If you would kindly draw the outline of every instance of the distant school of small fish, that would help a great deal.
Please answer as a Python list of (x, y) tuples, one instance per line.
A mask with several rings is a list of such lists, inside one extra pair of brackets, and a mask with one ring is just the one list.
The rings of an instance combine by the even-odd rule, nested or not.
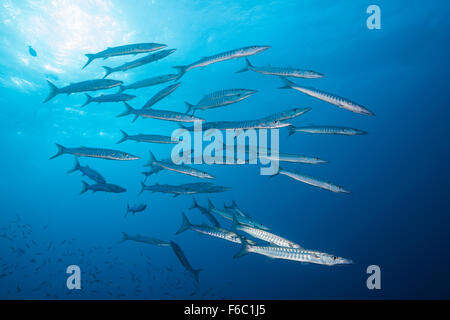
[[(312, 108), (295, 108), (275, 113), (259, 119), (208, 122), (204, 119), (193, 115), (201, 111), (232, 105), (245, 100), (256, 94), (258, 90), (242, 88), (221, 89), (204, 95), (196, 104), (185, 102), (187, 108), (186, 112), (178, 112), (161, 109), (154, 109), (153, 106), (174, 92), (181, 84), (180, 79), (188, 72), (194, 69), (223, 61), (245, 57), (246, 66), (235, 73), (250, 71), (262, 74), (280, 77), (283, 82), (281, 89), (292, 89), (357, 114), (374, 116), (373, 112), (361, 105), (345, 98), (310, 87), (296, 84), (286, 78), (315, 79), (323, 78), (324, 74), (315, 71), (283, 67), (270, 67), (254, 66), (247, 57), (266, 51), (271, 46), (249, 46), (205, 57), (187, 65), (174, 67), (179, 73), (160, 75), (125, 85), (122, 81), (105, 78), (114, 73), (127, 71), (160, 60), (174, 53), (177, 49), (166, 49), (166, 44), (152, 43), (139, 43), (109, 48), (94, 54), (85, 54), (88, 59), (83, 69), (95, 60), (128, 55), (147, 54), (142, 57), (115, 67), (103, 66), (105, 73), (103, 79), (96, 79), (73, 83), (64, 87), (58, 87), (48, 80), (50, 91), (44, 102), (48, 102), (57, 95), (96, 91), (119, 87), (119, 92), (112, 94), (104, 94), (94, 97), (86, 93), (86, 101), (82, 107), (92, 103), (124, 102), (125, 110), (118, 117), (133, 115), (133, 122), (140, 117), (183, 123), (203, 122), (203, 130), (212, 129), (224, 130), (237, 129), (271, 129), (288, 127), (289, 136), (299, 132), (314, 134), (353, 136), (366, 134), (366, 132), (355, 128), (323, 125), (295, 126), (287, 122), (308, 112)], [(182, 225), (176, 234), (190, 230), (240, 244), (242, 249), (234, 256), (239, 257), (251, 252), (273, 258), (325, 265), (350, 264), (350, 260), (314, 250), (308, 250), (293, 242), (270, 232), (268, 228), (258, 223), (238, 207), (234, 201), (220, 210), (209, 201), (207, 208), (200, 206), (195, 199), (191, 209), (196, 208), (207, 218), (210, 224), (192, 224), (183, 212), (182, 217)], [(150, 151), (150, 159), (146, 166), (152, 167), (150, 171), (144, 172), (145, 178), (141, 185), (141, 193), (147, 191), (171, 194), (175, 197), (182, 195), (192, 195), (202, 193), (213, 193), (229, 191), (230, 187), (215, 185), (209, 182), (200, 182), (177, 185), (160, 184), (146, 185), (146, 180), (151, 176), (163, 170), (203, 179), (216, 179), (212, 174), (181, 164), (174, 164), (171, 159), (159, 159)], [(88, 157), (122, 161), (137, 160), (141, 157), (117, 150), (87, 147), (65, 147), (57, 143), (58, 152), (50, 160), (64, 154), (75, 155), (75, 166), (70, 172), (79, 171), (94, 182), (92, 185), (82, 180), (82, 193), (89, 191), (119, 193), (126, 192), (125, 188), (107, 182), (102, 175), (90, 167), (80, 165), (77, 157)], [(168, 242), (139, 235), (133, 236), (123, 233), (123, 241), (129, 240), (162, 246), (170, 246), (185, 269), (193, 274), (197, 282), (200, 269), (193, 269), (179, 245), (172, 241)], [(312, 177), (296, 171), (280, 168), (275, 175), (283, 175), (312, 186), (337, 193), (350, 193), (346, 189), (336, 184)], [(157, 92), (140, 108), (134, 108), (126, 102), (137, 97), (122, 92), (166, 83), (172, 81), (178, 81)], [(121, 129), (122, 137), (117, 144), (130, 140), (149, 143), (174, 144), (170, 136), (155, 134), (140, 134), (130, 135)], [(276, 159), (283, 162), (317, 164), (329, 162), (318, 158), (304, 155), (280, 153)], [(128, 205), (125, 216), (146, 210), (147, 204)], [(217, 215), (232, 222), (230, 230), (224, 229), (217, 220)], [(264, 153), (259, 152), (258, 156), (271, 160), (276, 160), (269, 149)], [(244, 237), (242, 232), (270, 245), (264, 246)], [(193, 130), (193, 126), (188, 127), (179, 125), (188, 130)]]

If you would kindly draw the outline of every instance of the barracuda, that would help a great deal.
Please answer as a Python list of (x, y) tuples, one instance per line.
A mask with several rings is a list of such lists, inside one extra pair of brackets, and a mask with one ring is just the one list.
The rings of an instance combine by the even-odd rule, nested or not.
[(122, 138), (118, 141), (117, 140), (116, 144), (124, 143), (122, 142), (129, 140), (133, 140), (137, 142), (153, 143), (168, 144), (175, 144), (179, 142), (177, 141), (172, 141), (171, 137), (167, 136), (159, 135), (146, 134), (128, 135), (125, 131), (121, 130), (120, 130), (122, 134)]
[(228, 51), (214, 55), (203, 58), (189, 65), (183, 66), (175, 66), (173, 67), (179, 70), (179, 74), (177, 79), (181, 78), (186, 72), (195, 68), (202, 67), (215, 63), (228, 60), (244, 57), (256, 54), (272, 47), (268, 46), (249, 46), (245, 47)]
[(248, 244), (244, 244), (241, 249), (238, 253), (234, 255), (234, 258), (242, 257), (248, 253), (251, 252), (266, 256), (271, 258), (288, 260), (301, 262), (304, 263), (310, 263), (331, 266), (335, 265), (348, 264), (354, 263), (350, 260), (325, 253), (297, 248), (278, 247), (270, 246), (253, 246)]
[(112, 67), (102, 66), (105, 70), (105, 74), (103, 78), (105, 78), (111, 74), (117, 72), (122, 71), (122, 72), (150, 63), (157, 61), (166, 57), (176, 51), (176, 49), (169, 49), (167, 50), (162, 50), (155, 53), (151, 53), (143, 57), (121, 65), (117, 67), (111, 68)]
[(164, 44), (152, 43), (135, 43), (137, 44), (132, 44), (114, 47), (108, 47), (107, 49), (94, 54), (84, 54), (88, 59), (87, 63), (81, 68), (84, 69), (88, 65), (94, 60), (99, 58), (106, 59), (111, 57), (135, 54), (145, 53), (154, 51), (168, 47)]
[(166, 74), (168, 75), (163, 75), (145, 79), (143, 80), (138, 81), (129, 85), (121, 85), (119, 90), (119, 94), (120, 93), (126, 90), (143, 88), (160, 84), (171, 81), (177, 78), (178, 74)]
[(215, 179), (215, 177), (207, 173), (184, 165), (177, 165), (170, 162), (165, 162), (156, 160), (156, 159), (151, 151), (150, 152), (150, 159), (146, 166), (158, 166), (168, 170), (200, 178), (205, 179)]
[(69, 95), (75, 93), (101, 90), (113, 88), (119, 86), (124, 82), (118, 80), (106, 79), (96, 79), (94, 80), (89, 80), (81, 82), (73, 83), (67, 86), (60, 88), (56, 87), (53, 83), (48, 80), (47, 81), (50, 91), (44, 102), (44, 104), (59, 94), (65, 94)]
[(325, 76), (322, 74), (314, 71), (297, 69), (284, 67), (257, 67), (253, 66), (247, 58), (245, 58), (246, 62), (246, 66), (242, 69), (236, 72), (237, 73), (249, 71), (249, 70), (266, 75), (271, 75), (287, 77), (303, 78), (308, 79), (322, 78)]
[(180, 82), (168, 86), (158, 92), (151, 98), (150, 98), (142, 108), (143, 109), (147, 109), (151, 108), (154, 104), (166, 97), (176, 90), (181, 84), (181, 82)]
[(297, 172), (293, 172), (284, 170), (281, 168), (279, 168), (278, 173), (274, 175), (270, 176), (273, 177), (279, 174), (285, 175), (293, 179), (313, 186), (330, 191), (337, 193), (349, 193), (351, 192), (344, 189), (342, 187), (334, 184), (330, 182), (323, 181), (319, 179), (309, 176), (301, 174)]
[(285, 86), (279, 88), (284, 89), (293, 89), (301, 92), (308, 95), (337, 106), (344, 109), (351, 111), (355, 113), (366, 115), (375, 116), (375, 114), (369, 110), (362, 106), (356, 103), (346, 99), (333, 94), (329, 93), (310, 87), (306, 87), (300, 86), (285, 78), (281, 78), (285, 82)]
[(136, 109), (132, 108), (129, 104), (125, 103), (126, 110), (121, 114), (116, 117), (123, 117), (129, 115), (135, 115), (133, 122), (139, 117), (156, 119), (170, 121), (183, 122), (187, 122), (204, 121), (204, 119), (196, 117), (183, 113), (165, 110), (145, 109)]
[(85, 157), (100, 158), (110, 160), (117, 160), (121, 161), (134, 160), (140, 159), (140, 157), (124, 152), (116, 150), (109, 149), (95, 148), (82, 147), (76, 148), (67, 148), (59, 144), (56, 144), (58, 151), (55, 155), (49, 159), (53, 159), (64, 154), (71, 154), (75, 156), (81, 157)]
[(205, 225), (201, 225), (191, 224), (188, 219), (184, 213), (182, 213), (182, 225), (176, 233), (177, 235), (187, 230), (192, 230), (202, 234), (208, 235), (214, 237), (228, 241), (241, 244), (241, 241), (246, 241), (244, 242), (254, 245), (256, 243), (252, 241), (239, 236), (235, 232), (229, 231), (221, 228)]
[(297, 132), (303, 132), (315, 134), (319, 134), (342, 135), (346, 135), (350, 136), (367, 134), (367, 132), (357, 129), (348, 127), (326, 126), (305, 126), (301, 127), (289, 126), (289, 136)]
[(236, 103), (241, 101), (251, 96), (251, 94), (243, 95), (238, 94), (240, 95), (226, 96), (212, 100), (203, 102), (203, 103), (199, 102), (197, 105), (193, 105), (187, 102), (184, 103), (188, 106), (186, 113), (192, 112), (193, 115), (197, 110), (204, 110), (216, 108)]
[(238, 216), (235, 214), (233, 214), (233, 222), (231, 230), (235, 230), (242, 231), (250, 235), (255, 238), (271, 243), (277, 246), (283, 247), (296, 248), (301, 248), (301, 246), (297, 244), (282, 237), (276, 235), (267, 231), (252, 227), (240, 224), (238, 221)]

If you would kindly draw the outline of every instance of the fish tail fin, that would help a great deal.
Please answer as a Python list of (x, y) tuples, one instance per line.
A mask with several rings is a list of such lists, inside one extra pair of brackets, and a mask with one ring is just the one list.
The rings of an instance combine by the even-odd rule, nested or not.
[(49, 86), (50, 91), (48, 95), (44, 101), (43, 103), (45, 103), (52, 99), (54, 97), (59, 93), (59, 89), (51, 82), (48, 80), (46, 80)]
[(122, 85), (121, 86), (120, 84), (119, 89), (117, 93), (121, 93), (127, 89)]
[(80, 195), (88, 191), (89, 189), (89, 184), (84, 181), (80, 181), (82, 182), (82, 189), (80, 193)]
[(192, 110), (193, 112), (193, 107), (195, 106), (191, 104), (186, 101), (185, 102), (185, 103), (187, 107), (186, 114), (189, 114)]
[(189, 229), (190, 229), (191, 225), (187, 217), (183, 212), (182, 215), (182, 224), (178, 231), (176, 232), (176, 236), (177, 235)]
[(129, 240), (129, 235), (127, 233), (123, 232), (122, 233), (122, 238), (120, 242), (118, 243), (122, 243), (128, 240)]
[(295, 126), (291, 125), (289, 126), (288, 127), (288, 131), (289, 129), (288, 136), (294, 135), (292, 134), (296, 133), (295, 128)]
[(132, 121), (134, 122), (138, 116), (135, 111), (136, 110), (132, 108), (128, 103), (124, 102), (124, 104), (126, 108), (126, 110), (122, 113), (116, 116), (119, 117), (123, 117), (131, 114), (135, 114), (135, 119)]
[(119, 141), (116, 142), (116, 144), (119, 144), (127, 140), (128, 140), (128, 135), (124, 130), (120, 130), (123, 136), (122, 137)]
[(85, 55), (88, 59), (88, 60), (84, 66), (81, 68), (83, 69), (92, 62), (95, 58), (95, 54), (85, 54)]
[(193, 201), (193, 203), (189, 209), (193, 209), (198, 207), (198, 204), (195, 198), (196, 197), (192, 197)]
[(284, 82), (284, 86), (279, 87), (279, 89), (288, 89), (292, 87), (294, 85), (295, 85), (293, 82), (284, 77), (280, 77), (283, 82)]
[(199, 274), (202, 270), (203, 272), (203, 269), (193, 269), (192, 271), (195, 279), (198, 284), (199, 281)]
[(55, 143), (55, 145), (56, 145), (58, 149), (57, 153), (53, 156), (49, 158), (49, 160), (53, 159), (59, 156), (60, 156), (66, 152), (66, 148), (63, 146), (59, 144)]
[(208, 211), (210, 211), (216, 208), (214, 206), (210, 199), (208, 199), (208, 200)]
[(174, 80), (177, 81), (186, 73), (187, 66), (173, 66), (173, 68), (177, 69), (179, 73), (178, 74), (177, 78)]
[(250, 247), (248, 243), (244, 237), (240, 236), (239, 237), (241, 241), (241, 247), (239, 251), (232, 257), (234, 258), (238, 258), (243, 256), (249, 253), (249, 247)]
[(86, 99), (87, 97), (86, 102), (80, 107), (83, 107), (91, 103), (92, 101), (92, 96), (88, 95), (90, 94), (85, 93)]
[(246, 62), (246, 66), (242, 69), (235, 72), (238, 73), (245, 72), (249, 70), (249, 68), (252, 68), (253, 66), (248, 59), (249, 58), (245, 58)]
[(232, 219), (232, 223), (231, 230), (236, 230), (237, 226), (239, 225), (239, 222), (238, 222), (236, 214), (233, 213)]
[(105, 69), (105, 74), (103, 78), (103, 79), (105, 78), (113, 72), (113, 68), (105, 66), (101, 66)]
[(139, 193), (140, 196), (145, 190), (146, 185), (145, 184), (144, 182), (141, 182), (141, 189)]
[(77, 157), (75, 157), (75, 163), (73, 169), (72, 169), (66, 172), (68, 173), (72, 173), (80, 169), (80, 164)]
[(148, 166), (152, 167), (154, 162), (156, 161), (156, 159), (152, 152), (153, 151), (149, 151), (150, 156), (149, 161), (145, 166)]

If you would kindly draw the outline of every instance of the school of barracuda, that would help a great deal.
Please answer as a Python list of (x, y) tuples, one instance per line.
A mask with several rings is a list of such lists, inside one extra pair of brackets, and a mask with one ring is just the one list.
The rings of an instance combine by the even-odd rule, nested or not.
[[(94, 54), (85, 54), (88, 59), (82, 70), (96, 59), (106, 59), (119, 56), (143, 54), (147, 55), (115, 67), (103, 66), (105, 73), (103, 79), (94, 79), (59, 87), (48, 81), (50, 92), (44, 102), (44, 104), (60, 94), (85, 93), (86, 101), (82, 107), (92, 103), (123, 102), (126, 111), (116, 116), (121, 117), (133, 115), (133, 123), (138, 117), (184, 123), (202, 122), (202, 130), (261, 129), (289, 128), (289, 136), (298, 133), (322, 134), (351, 136), (367, 134), (356, 128), (323, 125), (295, 126), (288, 122), (310, 111), (312, 108), (295, 108), (271, 114), (259, 119), (208, 122), (204, 117), (209, 109), (230, 106), (251, 98), (259, 90), (243, 88), (219, 88), (214, 92), (207, 93), (194, 104), (186, 102), (187, 112), (178, 112), (152, 108), (156, 103), (175, 92), (182, 82), (171, 84), (160, 90), (140, 108), (134, 108), (128, 102), (137, 96), (122, 92), (180, 80), (186, 72), (218, 62), (245, 57), (245, 67), (235, 73), (250, 71), (266, 75), (280, 77), (283, 82), (282, 89), (292, 89), (325, 102), (358, 114), (374, 116), (374, 113), (361, 105), (336, 95), (311, 87), (301, 86), (287, 79), (289, 77), (303, 79), (320, 79), (326, 75), (315, 71), (284, 67), (267, 67), (253, 66), (248, 57), (272, 48), (268, 46), (248, 46), (205, 57), (185, 66), (174, 66), (178, 73), (153, 76), (130, 84), (125, 84), (121, 81), (105, 78), (116, 72), (124, 72), (162, 59), (174, 53), (177, 49), (165, 49), (168, 45), (155, 43), (138, 43), (109, 48)], [(188, 230), (241, 245), (234, 258), (240, 257), (251, 252), (277, 259), (284, 259), (293, 261), (331, 266), (352, 263), (351, 260), (323, 252), (306, 249), (299, 244), (273, 233), (269, 228), (255, 220), (233, 201), (222, 209), (217, 207), (208, 199), (208, 206), (201, 206), (193, 196), (193, 204), (189, 209), (198, 209), (211, 224), (192, 224), (185, 213), (181, 213), (182, 223), (176, 235)], [(174, 164), (170, 158), (158, 160), (150, 150), (150, 161), (145, 165), (151, 167), (150, 171), (142, 172), (145, 178), (141, 185), (141, 193), (145, 192), (170, 194), (174, 196), (224, 192), (232, 190), (227, 186), (216, 185), (210, 182), (198, 182), (173, 185), (155, 183), (145, 184), (148, 178), (163, 170), (190, 176), (199, 179), (216, 179), (212, 174), (181, 164)], [(126, 192), (125, 188), (108, 182), (100, 173), (89, 167), (80, 164), (78, 157), (89, 157), (120, 161), (137, 160), (141, 158), (123, 151), (94, 147), (67, 147), (56, 143), (58, 150), (50, 159), (66, 154), (75, 156), (75, 165), (68, 173), (79, 171), (84, 176), (92, 180), (92, 185), (83, 180), (81, 194), (88, 191), (117, 193)], [(121, 242), (130, 241), (141, 242), (158, 246), (171, 247), (183, 267), (198, 281), (200, 269), (194, 269), (179, 245), (173, 241), (166, 241), (147, 236), (138, 235), (132, 236), (124, 232)], [(279, 169), (275, 175), (283, 175), (312, 186), (336, 193), (351, 193), (339, 185), (292, 170)], [(321, 164), (329, 162), (313, 156), (283, 153), (274, 154), (270, 149), (260, 149), (256, 153), (256, 157), (284, 162), (314, 164)], [(150, 133), (129, 134), (121, 129), (122, 137), (116, 144), (121, 144), (129, 140), (147, 143), (172, 144), (176, 143), (170, 136), (154, 132)], [(126, 216), (130, 213), (134, 215), (147, 209), (147, 204), (127, 204)], [(118, 93), (92, 96), (85, 92), (111, 89), (119, 86)], [(227, 220), (230, 225), (229, 229), (224, 227), (220, 219)], [(192, 131), (195, 126), (187, 127), (180, 123), (182, 128)], [(202, 111), (202, 118), (193, 115), (198, 111)], [(250, 150), (246, 148), (245, 153), (249, 154)], [(249, 235), (256, 240), (249, 239)]]

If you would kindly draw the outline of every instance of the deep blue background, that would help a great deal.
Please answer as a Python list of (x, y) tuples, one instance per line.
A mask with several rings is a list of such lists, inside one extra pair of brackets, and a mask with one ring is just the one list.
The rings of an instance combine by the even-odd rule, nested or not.
[[(285, 1), (226, 1), (214, 3), (205, 1), (111, 1), (47, 2), (3, 1), (0, 10), (0, 89), (1, 197), (0, 234), (16, 235), (12, 240), (0, 238), (0, 298), (233, 298), (278, 299), (327, 298), (449, 298), (449, 127), (449, 1)], [(95, 61), (83, 71), (84, 53), (101, 51), (104, 47), (135, 42), (160, 42), (178, 50), (161, 62), (109, 77), (129, 83), (150, 76), (173, 72), (172, 65), (188, 64), (203, 56), (253, 44), (269, 44), (273, 48), (249, 59), (256, 65), (289, 66), (320, 71), (327, 77), (317, 80), (295, 80), (300, 84), (310, 85), (355, 100), (375, 112), (376, 117), (359, 116), (291, 90), (279, 90), (280, 79), (250, 72), (235, 74), (245, 63), (239, 59), (189, 71), (182, 79), (182, 85), (169, 97), (154, 106), (184, 112), (184, 101), (195, 103), (206, 93), (226, 88), (254, 88), (260, 91), (242, 103), (200, 114), (210, 120), (254, 119), (285, 109), (310, 106), (313, 110), (292, 123), (352, 126), (369, 132), (367, 136), (347, 137), (297, 134), (287, 139), (287, 129), (280, 130), (281, 152), (300, 153), (330, 160), (329, 164), (313, 166), (292, 164), (284, 166), (336, 182), (353, 192), (349, 195), (333, 194), (281, 176), (272, 179), (259, 175), (259, 166), (198, 167), (216, 175), (218, 184), (232, 186), (234, 191), (210, 196), (217, 207), (233, 199), (254, 218), (275, 232), (308, 248), (324, 251), (355, 260), (354, 266), (329, 267), (274, 260), (252, 254), (237, 260), (231, 259), (239, 246), (189, 232), (175, 237), (183, 210), (194, 223), (204, 221), (198, 211), (188, 211), (192, 198), (147, 193), (137, 197), (149, 148), (160, 158), (168, 156), (171, 147), (127, 142), (117, 147), (121, 129), (133, 134), (140, 132), (170, 134), (177, 124), (145, 119), (131, 124), (131, 118), (115, 118), (123, 109), (122, 104), (91, 104), (81, 110), (84, 95), (59, 96), (46, 104), (42, 103), (48, 92), (44, 74), (58, 76), (57, 86), (103, 76), (102, 65), (117, 66), (131, 57)], [(74, 165), (71, 155), (48, 161), (56, 151), (55, 142), (65, 145), (116, 148), (142, 156), (141, 161), (121, 162), (86, 159), (80, 161), (100, 171), (109, 181), (128, 188), (125, 194), (78, 194), (81, 188), (80, 173), (65, 174)], [(203, 268), (198, 289), (169, 249), (130, 242), (118, 245), (122, 231), (175, 240), (183, 249), (194, 268)], [(82, 268), (83, 292), (67, 295), (65, 267), (76, 263)], [(382, 267), (382, 291), (369, 291), (366, 287), (366, 267), (374, 263)], [(365, 9), (372, 3), (381, 6), (382, 30), (367, 30)], [(164, 171), (149, 181), (164, 183), (197, 182), (193, 179)], [(146, 202), (150, 207), (144, 214), (124, 218), (126, 202)], [(139, 96), (129, 104), (139, 107), (162, 86), (127, 92)], [(24, 238), (17, 226), (29, 223), (33, 232)], [(37, 59), (28, 55), (27, 45), (32, 45), (38, 53)], [(205, 206), (208, 196), (197, 196), (199, 203)], [(15, 222), (17, 213), (23, 220)]]

